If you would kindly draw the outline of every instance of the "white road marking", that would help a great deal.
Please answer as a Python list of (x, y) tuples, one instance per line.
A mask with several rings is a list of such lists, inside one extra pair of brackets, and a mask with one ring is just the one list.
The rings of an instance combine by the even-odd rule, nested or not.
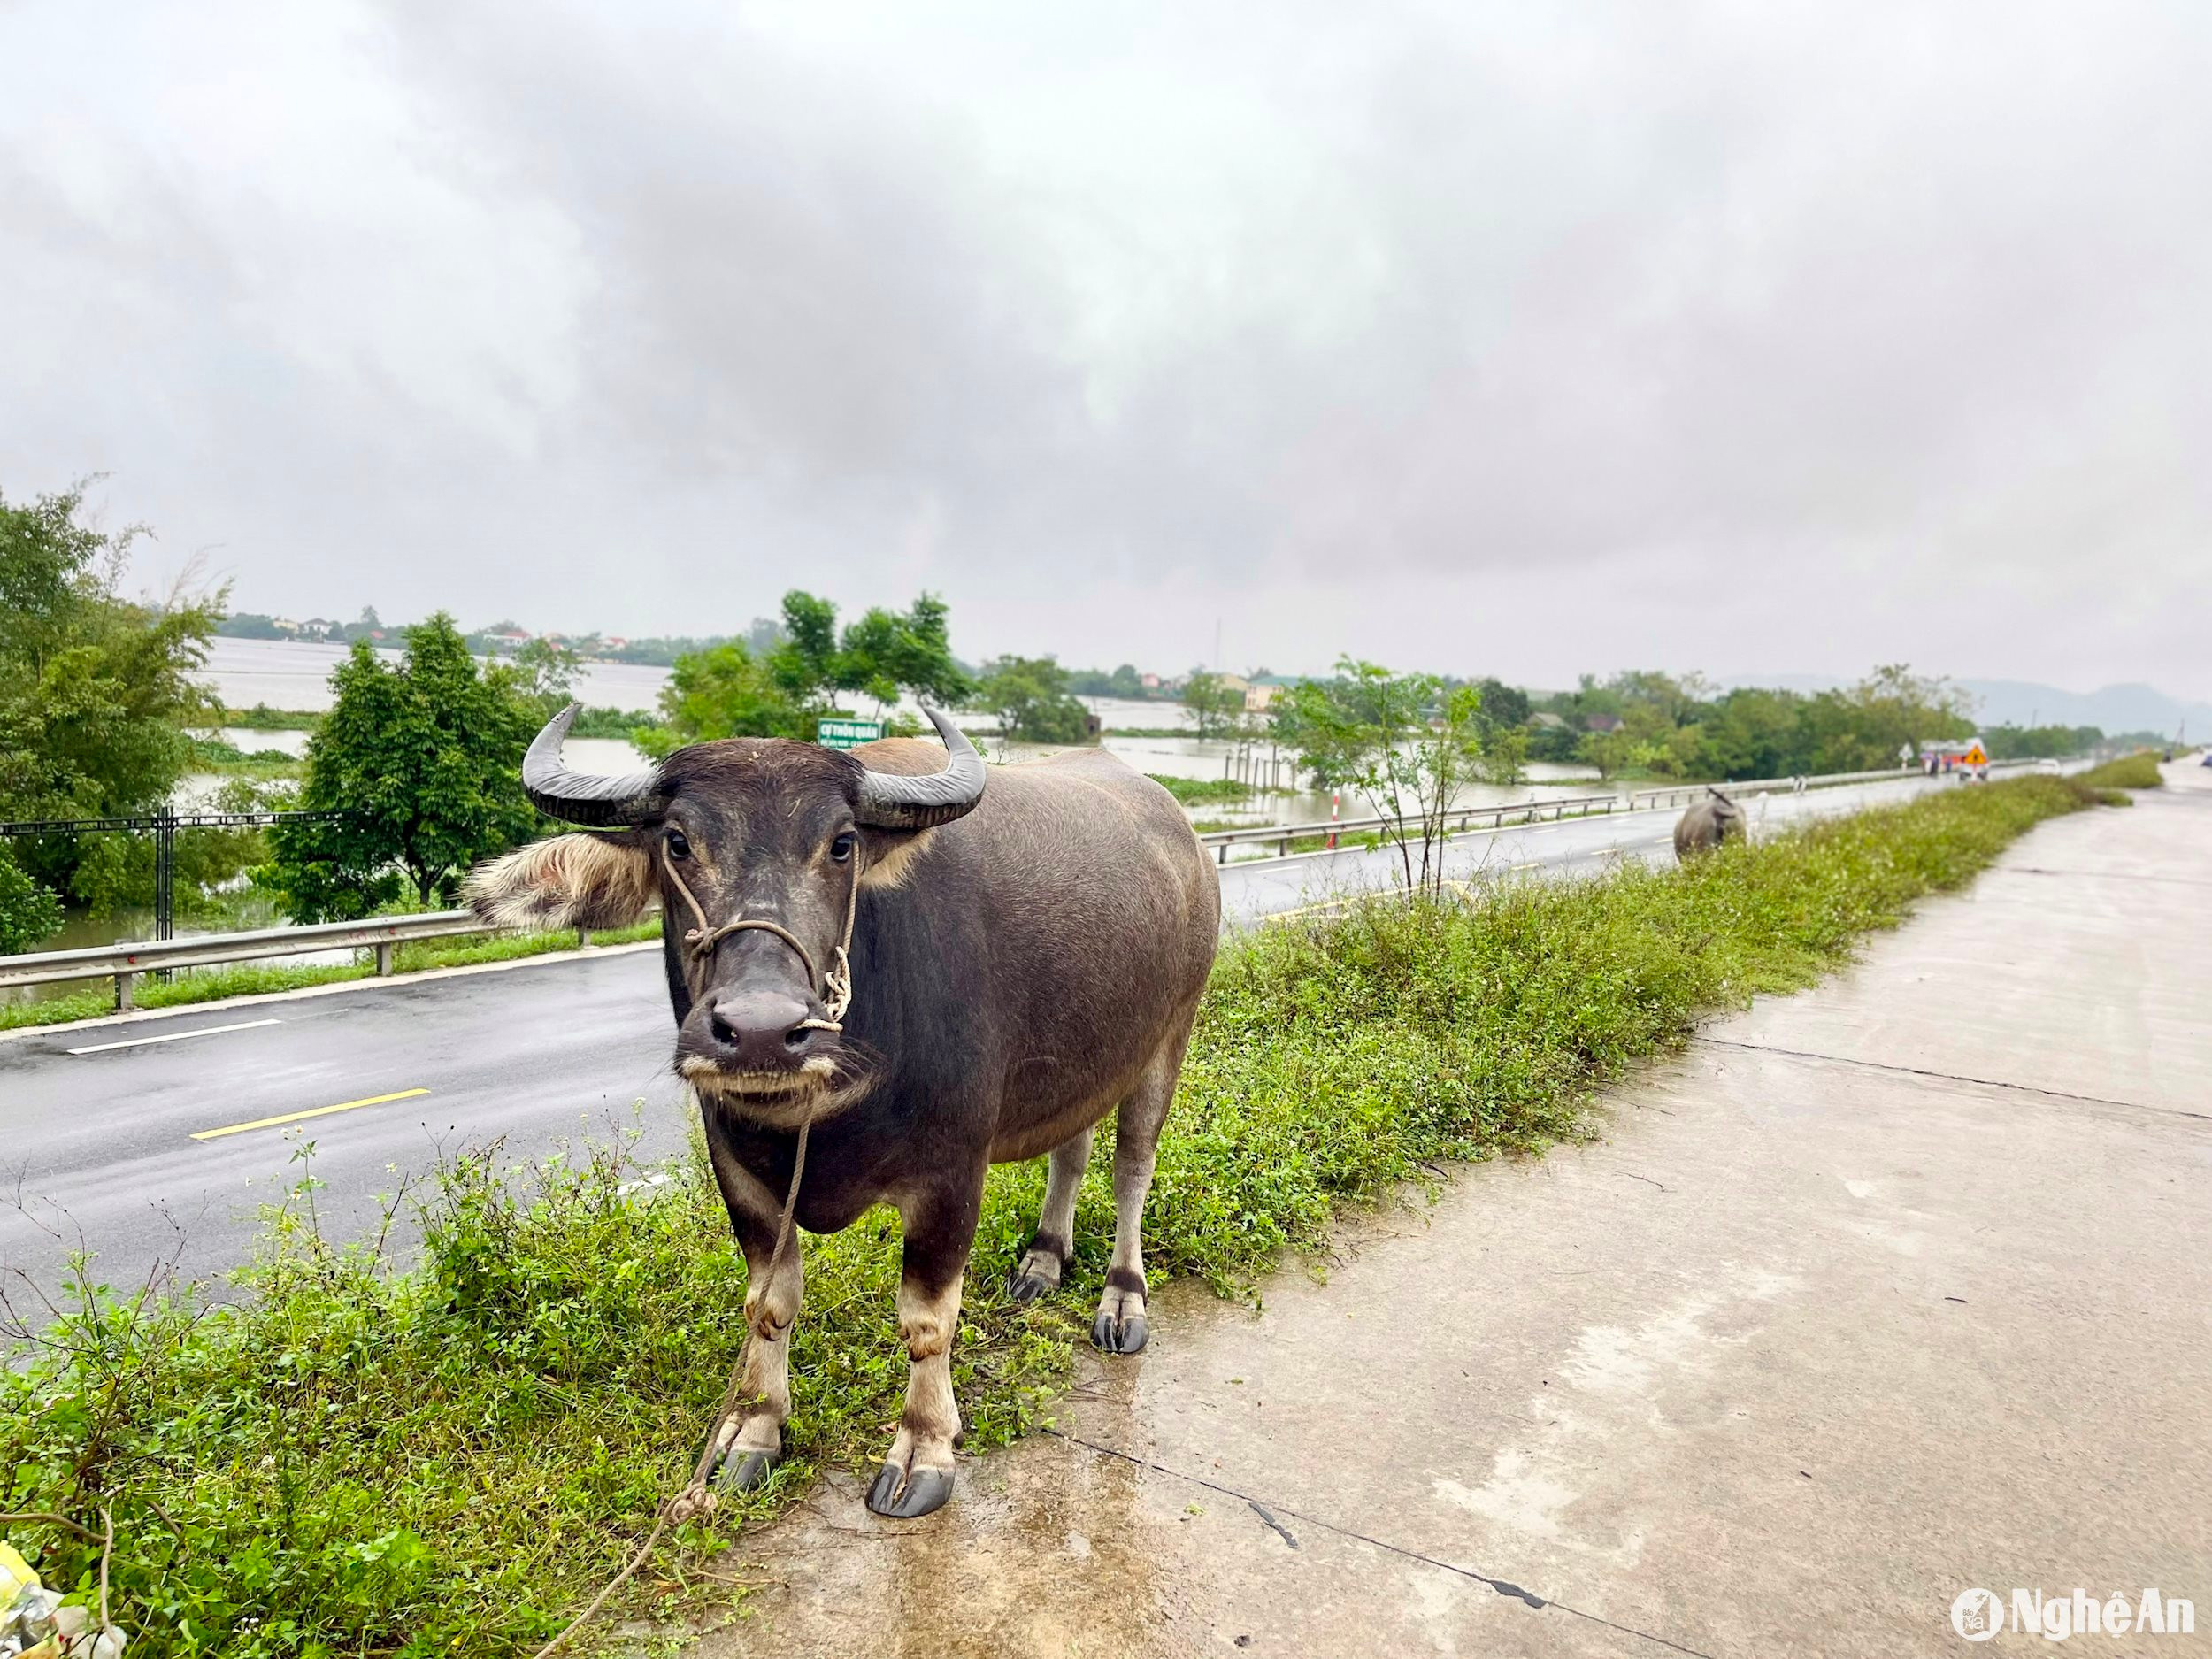
[(126, 1048), (268, 1026), (281, 1023), (281, 1019), (272, 1018), (70, 1048), (65, 1052), (73, 1056), (84, 1056)]

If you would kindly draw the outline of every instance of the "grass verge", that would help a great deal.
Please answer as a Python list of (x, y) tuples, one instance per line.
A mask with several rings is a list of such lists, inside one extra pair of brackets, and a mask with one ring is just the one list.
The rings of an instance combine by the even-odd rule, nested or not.
[[(198, 1297), (112, 1299), (87, 1287), (41, 1337), (17, 1322), (19, 1368), (0, 1380), (0, 1509), (58, 1511), (96, 1531), (103, 1505), (114, 1514), (113, 1597), (136, 1655), (528, 1654), (619, 1563), (688, 1464), (739, 1346), (743, 1270), (700, 1157), (677, 1161), (641, 1202), (619, 1154), (602, 1149), (516, 1172), (488, 1155), (459, 1160), (422, 1202), (422, 1258), (405, 1271), (314, 1236), (311, 1187), (276, 1215), (242, 1304), (214, 1312)], [(1594, 1093), (1640, 1058), (1681, 1042), (1708, 1012), (1808, 985), (1925, 895), (1960, 887), (2024, 830), (2094, 799), (2071, 780), (2033, 777), (1817, 825), (1663, 873), (1633, 864), (1583, 881), (1503, 884), (1453, 902), (1376, 902), (1237, 936), (1222, 953), (1164, 1141), (1146, 1228), (1155, 1279), (1185, 1274), (1238, 1292), (1290, 1248), (1320, 1248), (1340, 1206), (1372, 1202), (1440, 1160), (1477, 1160), (1586, 1133)], [(891, 1304), (898, 1263), (895, 1220), (879, 1210), (841, 1235), (806, 1240), (808, 1305), (795, 1333), (792, 1461), (772, 1486), (675, 1540), (627, 1594), (629, 1613), (699, 1612), (718, 1591), (684, 1571), (687, 1554), (790, 1503), (822, 1466), (872, 1467), (904, 1383)], [(1097, 1294), (1112, 1229), (1109, 1136), (1081, 1194), (1069, 1287), (1041, 1308), (1015, 1309), (998, 1288), (1035, 1218), (1042, 1164), (994, 1171), (963, 1311), (955, 1377), (973, 1447), (1006, 1442), (1045, 1411)], [(81, 1598), (96, 1594), (98, 1547), (56, 1526), (30, 1523), (12, 1535)]]
[[(178, 972), (167, 986), (143, 980), (134, 989), (134, 1005), (145, 1010), (174, 1007), (374, 977), (373, 953), (362, 952), (361, 961), (315, 965), (248, 963)], [(578, 936), (572, 929), (557, 932), (469, 936), (403, 943), (394, 952), (395, 975), (436, 968), (516, 959), (578, 948)], [(0, 1031), (98, 1018), (114, 1010), (114, 994), (109, 983), (103, 982), (89, 988), (38, 1001), (0, 1005)], [(660, 925), (657, 917), (630, 928), (594, 932), (594, 944), (610, 945), (659, 937)]]
[(2153, 788), (2163, 786), (2156, 752), (2146, 749), (2106, 763), (2078, 775), (2078, 781), (2093, 789), (2136, 788)]

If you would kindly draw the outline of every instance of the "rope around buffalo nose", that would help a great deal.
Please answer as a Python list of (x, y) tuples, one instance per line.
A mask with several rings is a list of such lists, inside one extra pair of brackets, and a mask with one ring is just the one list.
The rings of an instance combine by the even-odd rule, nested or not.
[[(707, 1484), (708, 1474), (727, 1448), (725, 1432), (741, 1401), (745, 1361), (754, 1335), (749, 1321), (721, 1404), (711, 1422), (706, 1445), (687, 1485), (664, 1502), (648, 1537), (618, 1573), (565, 1628), (537, 1651), (533, 1659), (548, 1659), (597, 1614), (610, 1597), (643, 1564), (669, 1527), (714, 1512), (718, 1500)], [(818, 981), (811, 956), (796, 937), (780, 925), (764, 918), (736, 918), (715, 927), (710, 925), (696, 898), (674, 868), (664, 841), (660, 853), (669, 878), (691, 910), (697, 925), (684, 935), (694, 961), (702, 965), (722, 938), (749, 928), (772, 933), (789, 945), (805, 965), (810, 985)], [(849, 952), (856, 919), (862, 858), (856, 847), (843, 933), (828, 974), (818, 976), (826, 1018), (808, 1018), (796, 1027), (841, 1032), (852, 995)], [(806, 1162), (810, 1128), (819, 1100), (818, 1091), (810, 1094), (807, 1110), (797, 1132), (794, 1164), (764, 1285), (773, 1286), (792, 1239), (792, 1220)]]

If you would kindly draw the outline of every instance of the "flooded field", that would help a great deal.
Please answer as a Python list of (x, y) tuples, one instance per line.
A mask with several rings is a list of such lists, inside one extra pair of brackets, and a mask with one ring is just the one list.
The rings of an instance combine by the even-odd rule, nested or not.
[[(328, 682), (330, 672), (349, 654), (347, 646), (306, 641), (242, 640), (218, 637), (198, 679), (212, 687), (227, 706), (243, 710), (263, 703), (273, 709), (319, 711), (331, 708), (334, 699)], [(579, 698), (588, 705), (644, 711), (652, 709), (669, 672), (665, 668), (628, 664), (593, 664), (586, 665), (576, 686)], [(387, 649), (380, 654), (396, 663), (402, 653)], [(277, 747), (273, 742), (252, 747)]]

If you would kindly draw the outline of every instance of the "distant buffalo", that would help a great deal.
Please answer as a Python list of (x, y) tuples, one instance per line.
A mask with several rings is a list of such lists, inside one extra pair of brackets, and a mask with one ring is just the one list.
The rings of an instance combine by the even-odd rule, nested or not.
[(1746, 833), (1743, 810), (1721, 791), (1708, 787), (1709, 799), (1699, 801), (1684, 812), (1674, 830), (1674, 847), (1679, 862), (1716, 850), (1728, 839), (1742, 840)]

